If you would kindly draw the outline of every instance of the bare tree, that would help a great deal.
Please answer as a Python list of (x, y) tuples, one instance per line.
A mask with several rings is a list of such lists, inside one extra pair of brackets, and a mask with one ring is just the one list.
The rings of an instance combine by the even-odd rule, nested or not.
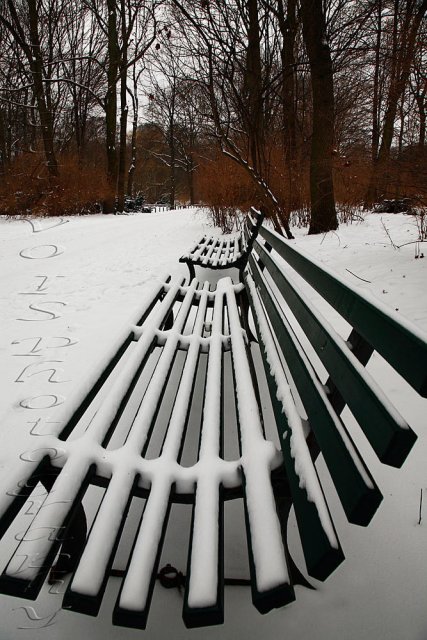
[(387, 166), (389, 162), (394, 133), (395, 124), (399, 102), (401, 101), (408, 83), (416, 48), (416, 38), (424, 17), (427, 11), (427, 0), (395, 0), (394, 5), (393, 27), (392, 62), (388, 92), (382, 128), (381, 141), (377, 156), (374, 163), (365, 203), (368, 205), (376, 201), (378, 197), (384, 194), (387, 186)]
[(217, 0), (211, 2), (174, 0), (174, 5), (179, 9), (182, 23), (182, 34), (195, 55), (192, 60), (196, 67), (192, 69), (191, 75), (205, 93), (210, 106), (211, 132), (225, 154), (243, 167), (257, 184), (261, 199), (270, 209), (273, 220), (278, 230), (283, 227), (288, 237), (292, 237), (288, 222), (288, 213), (285, 206), (274, 193), (268, 180), (269, 168), (266, 149), (265, 122), (267, 93), (272, 90), (271, 60), (266, 64), (266, 32), (271, 13), (267, 5), (260, 10), (260, 3), (254, 0), (232, 3), (224, 3)]
[(313, 101), (313, 127), (311, 145), (310, 178), (311, 208), (311, 219), (309, 233), (315, 234), (336, 229), (338, 225), (335, 204), (332, 171), (332, 157), (334, 146), (334, 94), (332, 60), (326, 32), (326, 21), (322, 0), (301, 0), (301, 11), (304, 39), (307, 50), (310, 66)]
[[(31, 72), (33, 89), (39, 116), (47, 168), (50, 178), (55, 178), (59, 175), (58, 164), (54, 147), (54, 119), (53, 115), (51, 89), (48, 82), (52, 80), (52, 65), (46, 62), (43, 55), (42, 38), (40, 30), (40, 16), (45, 14), (50, 8), (49, 3), (39, 5), (36, 0), (28, 0), (18, 7), (13, 0), (6, 0), (0, 10), (0, 22), (10, 32), (25, 56)], [(51, 41), (48, 45), (52, 45)]]

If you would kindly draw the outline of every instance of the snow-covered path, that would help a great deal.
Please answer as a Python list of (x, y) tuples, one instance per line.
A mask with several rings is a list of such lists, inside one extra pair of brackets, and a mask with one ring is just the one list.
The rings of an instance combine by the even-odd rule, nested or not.
[[(172, 272), (187, 274), (187, 269), (177, 261), (202, 234), (212, 231), (204, 213), (193, 210), (124, 216), (99, 216), (30, 222), (0, 220), (0, 473), (6, 471), (10, 453), (23, 450), (36, 414), (53, 421), (57, 409), (96, 365), (123, 325), (143, 301), (156, 278)], [(296, 603), (262, 617), (252, 607), (247, 589), (231, 587), (226, 589), (224, 627), (187, 631), (181, 620), (182, 599), (178, 592), (156, 588), (146, 633), (151, 638), (163, 638), (172, 634), (178, 638), (276, 638), (280, 634), (291, 638), (335, 640), (344, 636), (350, 639), (422, 640), (427, 638), (427, 470), (427, 402), (403, 391), (397, 376), (390, 372), (387, 391), (420, 437), (401, 471), (384, 467), (373, 458), (365, 442), (359, 443), (384, 494), (384, 502), (367, 530), (348, 525), (331, 491), (331, 501), (346, 560), (325, 584), (316, 584), (316, 592), (297, 587)], [(372, 292), (379, 299), (427, 331), (427, 259), (414, 259), (414, 243), (417, 232), (413, 218), (401, 215), (370, 215), (361, 223), (341, 227), (338, 232), (312, 238), (297, 230), (297, 244), (355, 284)], [(111, 626), (109, 606), (114, 602), (120, 581), (113, 578), (98, 619), (59, 610), (61, 595), (44, 590), (35, 603), (0, 595), (0, 640), (20, 638), (72, 639), (79, 633), (91, 638), (136, 638), (141, 632)], [(234, 577), (246, 571), (246, 559), (237, 544), (226, 559)], [(179, 544), (169, 533), (162, 562), (180, 563)], [(382, 362), (377, 357), (370, 366), (373, 372), (383, 373)], [(41, 353), (50, 366), (47, 372), (37, 368)], [(4, 547), (0, 546), (0, 569), (5, 561)], [(425, 498), (419, 522), (421, 489)], [(292, 547), (294, 525), (290, 522), (290, 538)]]

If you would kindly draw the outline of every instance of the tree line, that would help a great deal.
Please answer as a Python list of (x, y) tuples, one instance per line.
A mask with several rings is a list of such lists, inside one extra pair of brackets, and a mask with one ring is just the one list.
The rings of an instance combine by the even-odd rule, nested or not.
[(264, 207), (277, 230), (291, 236), (288, 219), (293, 211), (307, 210), (312, 234), (334, 229), (338, 224), (336, 204), (371, 206), (383, 198), (410, 197), (424, 207), (426, 178), (427, 30), (426, 26), (427, 0), (226, 0), (4, 0), (0, 8), (0, 211), (11, 214), (30, 211), (46, 215), (101, 210), (107, 213), (124, 210), (126, 198), (142, 191), (149, 198), (166, 198), (173, 205), (176, 199), (211, 204), (224, 228), (235, 210), (257, 204)]

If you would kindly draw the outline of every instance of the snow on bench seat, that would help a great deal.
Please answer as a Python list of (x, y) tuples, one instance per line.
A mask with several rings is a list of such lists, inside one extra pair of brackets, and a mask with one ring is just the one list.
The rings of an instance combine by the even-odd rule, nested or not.
[(258, 232), (264, 218), (264, 214), (253, 207), (251, 213), (246, 219), (242, 233), (217, 236), (204, 236), (196, 243), (190, 251), (182, 256), (179, 261), (188, 265), (190, 272), (190, 281), (195, 277), (195, 266), (212, 269), (226, 269), (232, 267), (242, 269), (245, 265), (254, 240)]
[[(213, 291), (195, 281), (184, 287), (183, 281), (166, 280), (157, 291), (110, 359), (117, 364), (100, 376), (103, 385), (87, 393), (60, 434), (36, 438), (35, 450), (23, 457), (36, 462), (27, 466), (27, 476), (23, 478), (24, 464), (16, 478), (8, 477), (2, 488), (0, 511), (5, 530), (29, 492), (10, 491), (12, 485), (34, 487), (32, 479), (57, 474), (52, 487), (0, 577), (0, 591), (33, 599), (39, 593), (77, 508), (92, 483), (106, 488), (63, 602), (67, 608), (93, 615), (98, 613), (133, 495), (145, 495), (146, 503), (134, 540), (127, 543), (132, 550), (113, 615), (115, 624), (145, 628), (171, 501), (193, 501), (194, 505), (184, 617), (188, 627), (222, 622), (223, 560), (222, 505), (225, 497), (242, 496), (245, 503), (250, 568), (255, 604), (262, 612), (295, 599), (270, 475), (282, 465), (282, 454), (265, 437), (241, 304), (243, 286), (223, 277)], [(192, 466), (180, 465), (190, 407), (201, 354), (207, 354), (206, 379), (197, 460)], [(228, 429), (227, 416), (223, 417), (223, 361), (225, 352), (231, 352), (240, 455), (236, 460), (225, 460), (222, 446), (224, 429)], [(169, 387), (175, 387), (159, 456), (145, 456), (158, 426), (157, 417)], [(142, 393), (139, 385), (148, 362), (156, 353), (156, 362)], [(172, 373), (176, 352), (183, 351), (186, 359), (178, 376)], [(107, 388), (100, 402), (103, 387)]]

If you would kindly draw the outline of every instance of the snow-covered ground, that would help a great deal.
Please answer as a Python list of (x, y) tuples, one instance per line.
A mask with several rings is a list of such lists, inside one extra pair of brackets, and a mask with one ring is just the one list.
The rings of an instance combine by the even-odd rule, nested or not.
[[(55, 407), (65, 404), (82, 378), (94, 370), (128, 318), (141, 306), (157, 278), (167, 273), (188, 273), (177, 260), (204, 233), (213, 231), (204, 212), (194, 209), (174, 212), (29, 221), (0, 221), (0, 473), (8, 473), (10, 459), (25, 450), (30, 429), (44, 427), (34, 421), (44, 406), (52, 406), (51, 420), (55, 420)], [(417, 434), (418, 440), (401, 470), (381, 466), (362, 439), (358, 443), (385, 498), (368, 528), (349, 526), (331, 490), (329, 500), (346, 559), (324, 584), (317, 583), (315, 592), (296, 586), (296, 603), (262, 617), (252, 606), (247, 587), (226, 587), (224, 626), (188, 631), (181, 620), (182, 599), (178, 591), (156, 587), (146, 632), (112, 626), (110, 614), (121, 580), (112, 577), (98, 619), (60, 610), (61, 595), (45, 588), (35, 603), (0, 595), (0, 640), (23, 638), (70, 639), (79, 634), (92, 638), (128, 639), (145, 632), (150, 638), (239, 638), (280, 637), (316, 639), (427, 640), (427, 423), (427, 402), (403, 386), (397, 375), (385, 368), (379, 357), (369, 365), (373, 375), (386, 371), (385, 390)], [(415, 259), (416, 224), (412, 217), (401, 215), (366, 215), (364, 222), (341, 226), (337, 232), (308, 238), (305, 231), (296, 230), (296, 244), (339, 273), (347, 281), (373, 293), (380, 300), (427, 332), (427, 259)], [(236, 553), (234, 572), (246, 575), (244, 555)], [(176, 551), (179, 545), (169, 533), (165, 550)], [(43, 375), (38, 362), (41, 351), (49, 363)], [(0, 570), (6, 561), (5, 546), (0, 546)], [(290, 521), (291, 547), (295, 525)], [(322, 476), (323, 462), (317, 463)]]

